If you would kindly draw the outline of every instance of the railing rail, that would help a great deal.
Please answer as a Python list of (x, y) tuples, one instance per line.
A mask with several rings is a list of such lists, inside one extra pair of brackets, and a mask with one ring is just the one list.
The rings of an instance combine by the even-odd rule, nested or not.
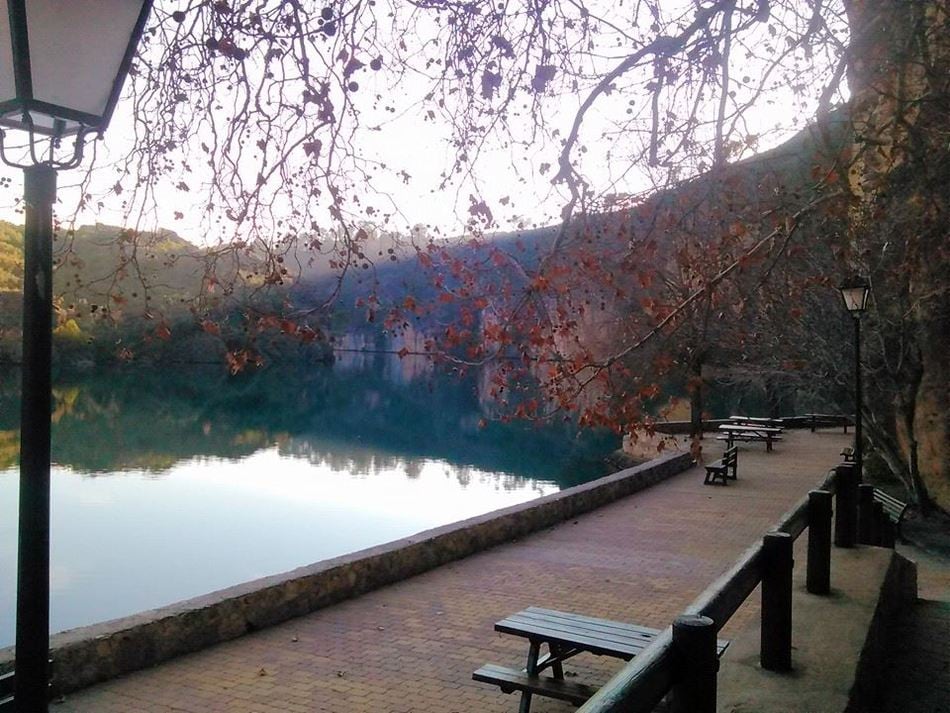
[(791, 546), (806, 529), (810, 530), (807, 566), (808, 592), (825, 595), (829, 592), (831, 532), (831, 496), (833, 491), (836, 499), (835, 545), (846, 547), (854, 546), (857, 523), (857, 483), (853, 463), (843, 463), (832, 470), (819, 489), (812, 491), (781, 517), (774, 528), (742, 554), (731, 567), (700, 594), (686, 609), (681, 617), (657, 637), (652, 644), (623, 668), (580, 708), (578, 713), (649, 713), (672, 689), (674, 711), (715, 712), (715, 682), (696, 683), (697, 671), (709, 670), (691, 660), (692, 653), (678, 646), (672, 630), (688, 619), (696, 626), (695, 617), (708, 617), (710, 627), (719, 632), (759, 584), (763, 584), (761, 661), (764, 668), (777, 671), (788, 670), (791, 665)]

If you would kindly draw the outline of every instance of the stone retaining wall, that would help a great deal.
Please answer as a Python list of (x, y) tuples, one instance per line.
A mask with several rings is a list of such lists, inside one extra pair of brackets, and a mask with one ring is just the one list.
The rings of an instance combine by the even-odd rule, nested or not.
[[(253, 581), (140, 614), (57, 634), (50, 639), (56, 691), (65, 693), (162, 662), (316, 610), (412, 576), (457, 559), (538, 531), (643, 489), (691, 467), (690, 454), (673, 453), (593, 481), (542, 498), (427, 531), (407, 538)], [(0, 649), (0, 673), (13, 667), (13, 649)]]

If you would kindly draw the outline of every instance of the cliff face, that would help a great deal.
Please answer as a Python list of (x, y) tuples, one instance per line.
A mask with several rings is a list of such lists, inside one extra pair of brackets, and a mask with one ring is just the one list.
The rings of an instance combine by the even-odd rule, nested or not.
[(869, 319), (882, 339), (877, 361), (870, 363), (872, 390), (876, 379), (893, 381), (894, 388), (878, 390), (885, 401), (883, 412), (866, 414), (891, 459), (899, 459), (936, 506), (950, 512), (950, 417), (947, 336), (950, 332), (950, 217), (950, 145), (946, 139), (950, 120), (950, 8), (949, 0), (852, 0), (846, 4), (852, 31), (852, 63), (849, 74), (855, 135), (847, 181), (853, 197), (849, 218), (854, 267), (872, 276), (872, 289), (880, 296)]

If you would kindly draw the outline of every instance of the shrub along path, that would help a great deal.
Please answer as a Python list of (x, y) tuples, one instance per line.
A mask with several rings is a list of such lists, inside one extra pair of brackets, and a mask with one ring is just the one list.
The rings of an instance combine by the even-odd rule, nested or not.
[[(472, 671), (488, 661), (514, 667), (522, 665), (527, 647), (523, 641), (494, 633), (493, 622), (530, 605), (566, 610), (662, 628), (809, 490), (819, 484), (852, 437), (837, 430), (821, 432), (791, 431), (770, 455), (762, 444), (739, 445), (739, 478), (727, 487), (703, 485), (704, 469), (698, 466), (653, 487), (571, 521), (312, 614), (75, 694), (51, 710), (61, 713), (165, 713), (225, 711), (233, 713), (362, 713), (407, 713), (496, 712), (517, 710), (518, 698), (471, 680)], [(567, 667), (586, 683), (602, 683), (623, 664), (619, 661), (583, 655), (571, 660)], [(723, 631), (727, 637), (757, 615), (757, 598), (753, 596)], [(531, 709), (536, 713), (574, 710), (571, 705), (536, 697)], [(722, 444), (706, 436), (707, 460), (720, 455)]]

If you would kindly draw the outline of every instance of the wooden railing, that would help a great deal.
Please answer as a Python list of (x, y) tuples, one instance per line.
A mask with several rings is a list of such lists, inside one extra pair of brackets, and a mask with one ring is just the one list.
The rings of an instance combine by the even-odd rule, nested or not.
[[(578, 713), (648, 713), (670, 692), (675, 713), (715, 713), (718, 663), (716, 652), (717, 634), (761, 582), (762, 588), (760, 663), (765, 670), (786, 671), (791, 670), (792, 588), (792, 550), (795, 539), (809, 529), (806, 583), (807, 592), (818, 595), (829, 594), (830, 588), (831, 542), (840, 547), (853, 547), (858, 539), (858, 483), (854, 463), (843, 463), (834, 469), (819, 489), (812, 491), (780, 519), (776, 526), (737, 560), (732, 567), (702, 593), (653, 643), (612, 678), (579, 709)], [(832, 538), (832, 492), (835, 497), (836, 519)]]

